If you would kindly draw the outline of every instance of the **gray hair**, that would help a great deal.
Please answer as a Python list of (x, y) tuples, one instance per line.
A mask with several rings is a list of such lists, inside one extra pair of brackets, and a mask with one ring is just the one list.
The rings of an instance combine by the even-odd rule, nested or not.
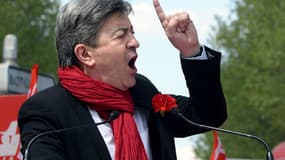
[(58, 54), (59, 66), (62, 67), (67, 67), (72, 65), (81, 66), (77, 58), (74, 53), (74, 47), (80, 43), (94, 47), (96, 47), (96, 37), (106, 19), (111, 15), (115, 13), (121, 13), (119, 14), (129, 15), (133, 10), (130, 4), (123, 0), (72, 0), (63, 6), (59, 12), (57, 16), (56, 25), (56, 46)]

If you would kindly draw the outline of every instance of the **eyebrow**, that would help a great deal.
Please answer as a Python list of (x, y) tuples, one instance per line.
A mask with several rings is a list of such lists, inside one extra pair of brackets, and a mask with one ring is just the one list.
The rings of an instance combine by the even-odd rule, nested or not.
[(129, 27), (121, 27), (117, 29), (115, 29), (112, 33), (113, 36), (116, 32), (121, 31), (122, 31), (126, 32), (130, 30), (132, 32), (134, 32), (133, 27), (132, 25), (129, 29)]

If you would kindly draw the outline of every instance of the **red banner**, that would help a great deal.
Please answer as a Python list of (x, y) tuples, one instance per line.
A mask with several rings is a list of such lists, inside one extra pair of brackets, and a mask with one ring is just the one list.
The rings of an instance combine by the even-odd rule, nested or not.
[(211, 155), (210, 160), (225, 160), (227, 159), (225, 151), (222, 145), (222, 143), (218, 135), (217, 131), (213, 131), (214, 142), (213, 145), (213, 150)]
[(20, 137), (19, 130), (17, 126), (17, 123), (18, 111), (23, 102), (27, 99), (27, 95), (11, 95), (9, 96), (0, 96), (0, 148), (0, 160), (18, 160), (20, 155), (19, 153), (20, 145)]

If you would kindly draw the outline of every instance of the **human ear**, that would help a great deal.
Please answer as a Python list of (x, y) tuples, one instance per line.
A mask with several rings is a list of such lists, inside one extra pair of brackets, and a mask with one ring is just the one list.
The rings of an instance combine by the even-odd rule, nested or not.
[(92, 55), (91, 48), (83, 44), (77, 44), (74, 49), (74, 52), (77, 58), (83, 66), (84, 65), (88, 65), (86, 66), (91, 67), (95, 65), (95, 59)]

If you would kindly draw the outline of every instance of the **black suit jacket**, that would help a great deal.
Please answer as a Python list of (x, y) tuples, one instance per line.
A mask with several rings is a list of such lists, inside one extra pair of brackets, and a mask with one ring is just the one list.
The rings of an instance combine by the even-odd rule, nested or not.
[[(21, 108), (19, 112), (18, 124), (20, 129), (22, 144), (22, 153), (23, 153), (32, 137), (44, 132), (65, 128), (94, 123), (91, 115), (85, 104), (77, 99), (61, 86), (57, 85), (36, 94), (26, 101)], [(182, 114), (194, 121), (203, 124), (214, 126), (219, 126), (226, 120), (226, 105), (220, 81), (220, 54), (210, 49), (206, 48), (210, 60), (189, 60), (181, 59), (182, 67), (191, 98), (173, 95), (176, 99), (177, 103)], [(174, 137), (184, 137), (200, 133), (207, 131), (193, 126), (178, 118), (170, 114), (166, 114), (163, 118), (159, 113), (153, 113), (151, 102), (153, 96), (159, 92), (151, 82), (144, 76), (137, 74), (137, 83), (131, 90), (132, 96), (136, 107), (141, 107), (148, 116), (148, 123), (151, 148), (153, 160), (175, 160), (176, 156), (174, 140)], [(100, 133), (96, 126), (89, 126), (83, 128), (66, 131), (54, 134), (50, 134), (39, 138), (32, 145), (30, 154), (32, 160), (111, 160), (108, 150)]]

